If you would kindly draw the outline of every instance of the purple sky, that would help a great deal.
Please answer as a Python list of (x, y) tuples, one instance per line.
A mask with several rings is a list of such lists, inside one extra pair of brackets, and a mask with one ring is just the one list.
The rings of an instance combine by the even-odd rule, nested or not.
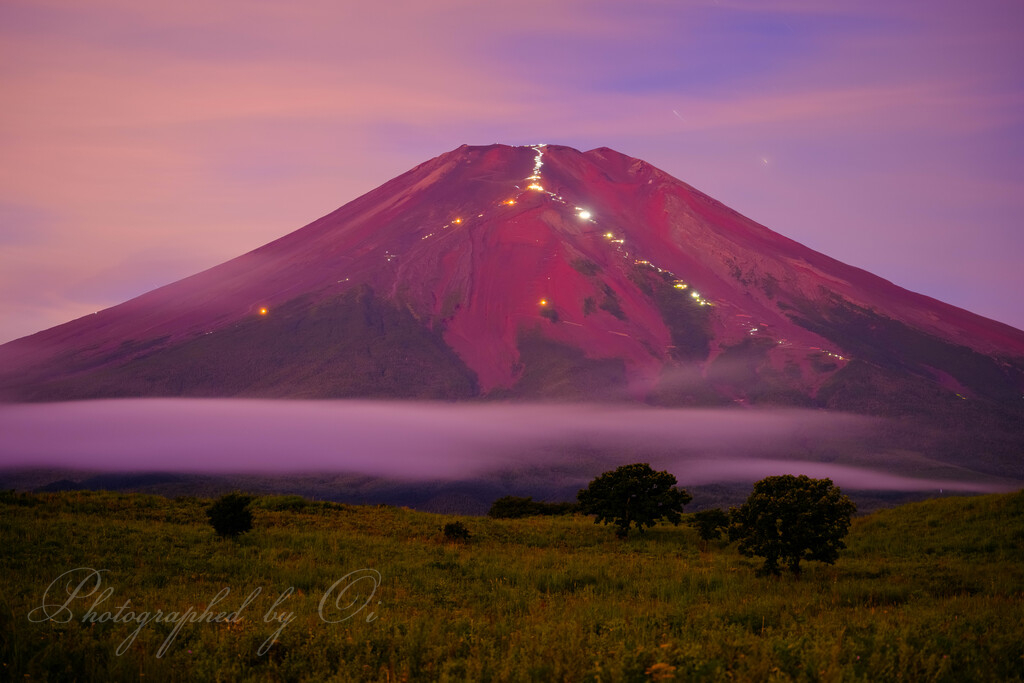
[(583, 150), (603, 145), (646, 160), (786, 236), (912, 289), (1024, 329), (1024, 229), (1024, 5), (1018, 0), (955, 1), (801, 0), (480, 2), (457, 0), (371, 2), (235, 0), (148, 3), (128, 0), (3, 0), (0, 11), (0, 343), (94, 311), (231, 258), (301, 226), (429, 158), (463, 144), (559, 142)]

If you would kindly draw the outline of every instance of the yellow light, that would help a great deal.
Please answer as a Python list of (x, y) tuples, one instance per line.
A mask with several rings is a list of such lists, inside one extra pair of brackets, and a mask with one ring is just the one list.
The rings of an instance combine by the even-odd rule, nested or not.
[(698, 292), (694, 291), (692, 293), (691, 291), (691, 296), (696, 299), (700, 296)]
[(674, 286), (676, 289), (683, 290), (687, 289), (688, 285), (687, 285), (683, 283), (676, 283)]
[(614, 236), (612, 232), (606, 232), (604, 235), (605, 238), (611, 240)]
[(528, 185), (527, 189), (538, 191), (543, 191), (544, 189), (542, 186), (536, 183), (531, 183), (533, 184)]
[(457, 218), (452, 221), (456, 224), (461, 224), (462, 220), (461, 218)]
[(265, 308), (261, 308), (259, 312), (261, 316), (262, 315), (267, 315), (268, 311), (268, 309), (264, 307)]
[(539, 305), (543, 307), (548, 305), (548, 301), (546, 299), (542, 299), (539, 301)]
[(513, 205), (516, 203), (515, 199), (510, 199), (504, 201), (503, 203), (506, 205)]

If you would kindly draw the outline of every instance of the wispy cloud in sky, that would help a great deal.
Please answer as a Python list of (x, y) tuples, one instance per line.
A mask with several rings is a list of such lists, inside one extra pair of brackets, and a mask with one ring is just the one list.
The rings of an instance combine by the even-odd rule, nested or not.
[(247, 251), (301, 226), (430, 157), (463, 144), (555, 142), (586, 149), (604, 145), (649, 161), (782, 234), (907, 287), (1022, 327), (1024, 233), (1018, 229), (1024, 202), (1024, 5), (1006, 0), (887, 3), (806, 1), (468, 2), (343, 3), (321, 0), (285, 4), (262, 1), (143, 3), (126, 0), (8, 0), (0, 6), (0, 149), (0, 342), (112, 304)]

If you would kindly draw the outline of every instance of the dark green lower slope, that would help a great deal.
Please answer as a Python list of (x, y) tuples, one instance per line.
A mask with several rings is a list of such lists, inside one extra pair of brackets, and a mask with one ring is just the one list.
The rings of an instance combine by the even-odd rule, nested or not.
[(522, 333), (518, 340), (522, 373), (519, 380), (509, 393), (510, 397), (521, 398), (575, 401), (620, 400), (626, 396), (627, 379), (624, 362), (620, 359), (588, 359), (580, 349), (549, 340), (536, 331)]
[(836, 343), (854, 358), (866, 361), (891, 373), (902, 373), (938, 384), (941, 372), (947, 374), (979, 397), (1000, 403), (1021, 404), (1022, 369), (1019, 363), (1002, 363), (967, 347), (954, 344), (831, 295), (826, 305), (806, 305), (796, 309), (783, 305), (794, 322)]
[(359, 287), (335, 298), (314, 302), (302, 297), (280, 306), (264, 316), (254, 316), (232, 326), (121, 364), (68, 379), (23, 389), (22, 400), (69, 400), (91, 398), (168, 396), (209, 397), (326, 398), (380, 398), (460, 399), (478, 394), (475, 376), (435, 332), (428, 330), (408, 312), (375, 296), (369, 287)]
[(940, 461), (967, 466), (975, 471), (1016, 478), (1024, 476), (1024, 415), (1020, 408), (983, 399), (965, 398), (923, 378), (900, 370), (885, 368), (858, 360), (852, 362), (831, 377), (820, 389), (817, 398), (822, 406), (832, 410), (892, 418), (889, 422), (892, 430), (879, 445), (922, 452)]

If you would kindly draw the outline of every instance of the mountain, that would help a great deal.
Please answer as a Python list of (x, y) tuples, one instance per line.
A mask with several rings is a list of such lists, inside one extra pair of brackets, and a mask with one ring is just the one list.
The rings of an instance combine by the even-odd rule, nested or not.
[(1020, 425), (1024, 375), (1024, 332), (907, 290), (786, 239), (643, 161), (603, 148), (583, 152), (557, 145), (518, 146), (465, 146), (433, 158), (295, 232), (221, 265), (91, 315), (0, 346), (0, 400), (39, 401), (132, 396), (370, 397), (443, 399), (528, 398), (643, 401), (661, 405), (765, 404), (811, 406), (887, 415), (923, 415), (937, 422), (972, 422), (994, 414), (1003, 425)]

